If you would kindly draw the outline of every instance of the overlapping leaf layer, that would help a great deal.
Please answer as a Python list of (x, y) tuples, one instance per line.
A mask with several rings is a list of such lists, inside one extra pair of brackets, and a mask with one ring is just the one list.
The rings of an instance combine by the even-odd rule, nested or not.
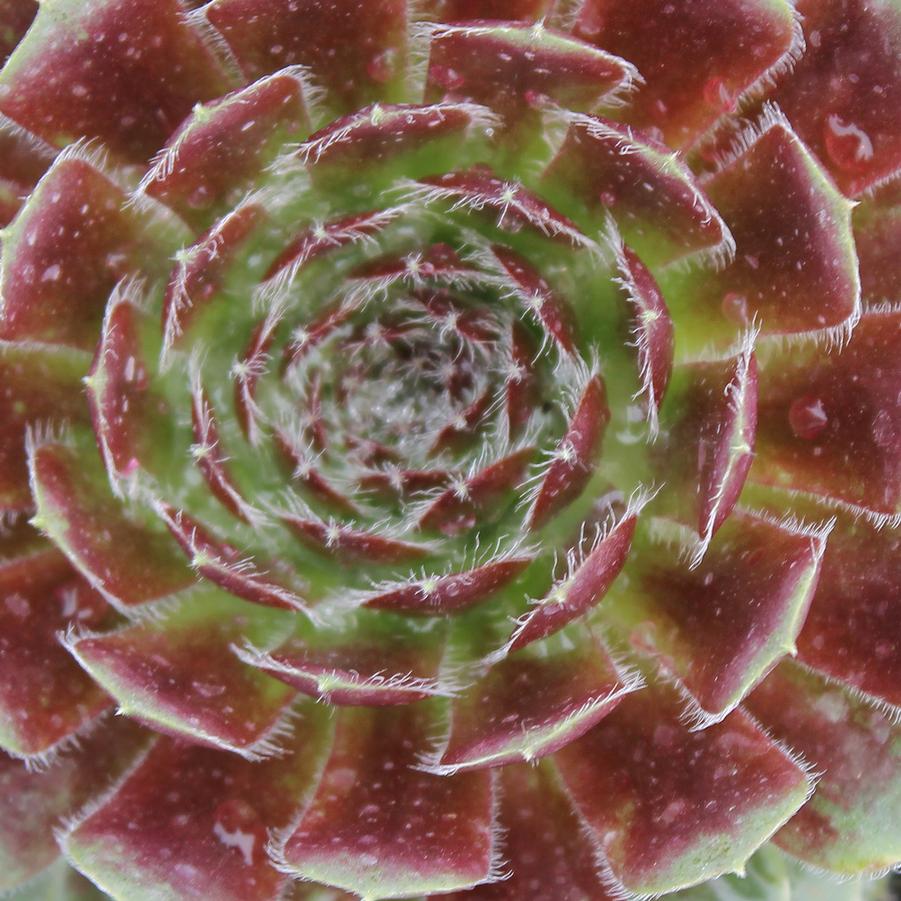
[[(894, 0), (345, 0), (7, 0), (0, 5), (0, 358), (0, 861), (0, 893), (32, 884), (71, 899), (97, 891), (125, 900), (365, 898), (606, 899), (725, 891), (762, 845), (837, 877), (877, 877), (901, 860), (901, 310), (898, 306), (901, 8)], [(756, 855), (749, 879), (775, 864)], [(55, 867), (60, 854), (89, 882)]]

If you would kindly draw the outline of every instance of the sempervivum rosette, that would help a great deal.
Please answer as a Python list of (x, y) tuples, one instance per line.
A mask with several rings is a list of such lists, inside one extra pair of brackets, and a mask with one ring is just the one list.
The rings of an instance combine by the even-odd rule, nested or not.
[(0, 267), (0, 585), (1, 889), (133, 899), (417, 898), (602, 899), (685, 892), (698, 899), (733, 891), (783, 898), (797, 862), (839, 877), (879, 876), (901, 859), (901, 660), (898, 527), (901, 490), (901, 314), (898, 307), (901, 10), (888, 0), (561, 0), (49, 0), (0, 3), (7, 60), (0, 76), (0, 186), (4, 221)]

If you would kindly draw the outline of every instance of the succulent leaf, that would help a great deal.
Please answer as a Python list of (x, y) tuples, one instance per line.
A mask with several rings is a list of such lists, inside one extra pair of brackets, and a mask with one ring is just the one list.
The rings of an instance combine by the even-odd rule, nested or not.
[(340, 901), (388, 899), (775, 899), (843, 898), (820, 879), (846, 879), (868, 901), (887, 901), (886, 873), (901, 864), (901, 542), (901, 375), (899, 125), (901, 18), (893, 0), (0, 0), (0, 895), (62, 901)]

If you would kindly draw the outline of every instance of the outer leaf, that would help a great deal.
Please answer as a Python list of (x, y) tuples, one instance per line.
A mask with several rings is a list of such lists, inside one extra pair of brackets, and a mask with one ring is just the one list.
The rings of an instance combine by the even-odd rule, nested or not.
[(636, 352), (638, 369), (652, 433), (657, 430), (658, 413), (667, 389), (673, 368), (674, 344), (674, 327), (663, 294), (652, 274), (633, 250), (615, 241), (616, 261), (622, 290), (629, 309), (628, 321)]
[(638, 517), (638, 509), (632, 507), (605, 533), (600, 531), (586, 553), (573, 558), (573, 565), (560, 580), (555, 583), (549, 592), (519, 619), (508, 643), (492, 655), (492, 659), (504, 656), (550, 636), (574, 620), (587, 614), (602, 600), (628, 559)]
[[(630, 64), (590, 45), (544, 28), (543, 24), (530, 27), (520, 25), (477, 22), (438, 27), (432, 33), (426, 96), (432, 99), (468, 99), (488, 105), (503, 115), (505, 125), (513, 124), (531, 108), (549, 102), (571, 109), (588, 112), (628, 88), (636, 73)], [(478, 19), (492, 18), (479, 11)]]
[[(515, 180), (508, 181), (498, 176), (489, 167), (480, 165), (468, 171), (449, 172), (412, 184), (410, 190), (412, 196), (430, 202), (444, 200), (451, 213), (463, 208), (473, 215), (484, 211), (484, 218), (500, 229), (514, 233), (524, 229), (563, 244), (577, 247), (589, 245), (589, 240), (573, 222)], [(495, 245), (492, 250), (519, 288), (529, 292), (534, 287), (539, 287), (544, 295), (551, 291), (526, 260), (505, 246)]]
[(194, 583), (194, 575), (181, 559), (178, 549), (167, 535), (130, 519), (113, 496), (91, 450), (81, 453), (60, 443), (48, 442), (32, 447), (29, 460), (33, 491), (38, 510), (34, 521), (63, 551), (88, 582), (116, 607), (124, 610), (168, 597)]
[(634, 63), (646, 83), (625, 112), (628, 121), (643, 128), (656, 130), (669, 146), (678, 148), (689, 145), (736, 105), (737, 99), (766, 85), (768, 78), (789, 66), (803, 47), (792, 6), (782, 0), (724, 0), (713, 9), (689, 0), (660, 4), (654, 0), (589, 0), (581, 5), (575, 33)]
[(278, 895), (286, 877), (276, 871), (266, 853), (267, 830), (286, 825), (317, 775), (330, 733), (326, 715), (310, 704), (294, 724), (294, 734), (284, 757), (258, 764), (161, 737), (112, 792), (90, 808), (62, 838), (63, 849), (76, 866), (113, 897), (149, 901), (165, 898), (215, 898), (224, 901), (268, 901)]
[[(340, 195), (342, 190), (355, 188), (355, 194), (373, 198), (393, 185), (398, 175), (420, 179), (444, 171), (450, 159), (457, 165), (465, 165), (481, 156), (481, 142), (475, 139), (480, 134), (490, 135), (498, 120), (487, 108), (469, 102), (425, 105), (406, 104), (372, 105), (335, 120), (300, 144), (296, 156), (300, 164), (310, 169), (315, 187)], [(358, 178), (360, 167), (368, 173), (365, 181)]]
[(520, 575), (532, 561), (533, 557), (526, 552), (518, 553), (514, 552), (500, 559), (487, 562), (472, 569), (377, 586), (371, 593), (367, 593), (361, 601), (362, 605), (372, 609), (397, 611), (409, 614), (430, 616), (454, 613), (485, 601)]
[(62, 756), (46, 771), (31, 771), (21, 762), (0, 753), (0, 891), (5, 892), (35, 877), (57, 859), (59, 851), (53, 832), (62, 818), (72, 816), (79, 808), (101, 792), (129, 766), (146, 738), (146, 734), (131, 723), (117, 720), (104, 723), (82, 742), (80, 750), (71, 750)]
[(288, 69), (267, 77), (214, 103), (196, 106), (191, 114), (168, 140), (142, 181), (142, 190), (177, 210), (188, 222), (208, 224), (212, 213), (239, 199), (241, 193), (284, 141), (309, 132), (309, 123), (300, 71)]
[(432, 696), (453, 694), (452, 686), (438, 679), (445, 648), (446, 630), (441, 623), (413, 624), (382, 614), (359, 614), (353, 624), (346, 618), (336, 628), (300, 629), (291, 638), (266, 653), (252, 646), (239, 651), (240, 658), (305, 693), (329, 704), (358, 706), (388, 706), (413, 703)]
[(297, 824), (285, 832), (279, 852), (281, 863), (292, 874), (349, 890), (367, 899), (409, 897), (431, 892), (443, 893), (475, 885), (494, 877), (493, 857), (495, 849), (491, 776), (484, 772), (437, 776), (413, 770), (437, 724), (435, 707), (425, 704), (398, 707), (341, 711), (333, 750), (317, 792)]
[(625, 240), (648, 263), (661, 263), (696, 254), (702, 257), (727, 257), (733, 245), (728, 230), (714, 207), (701, 190), (690, 170), (666, 147), (649, 135), (600, 116), (572, 115), (566, 138), (542, 178), (544, 189), (565, 204), (564, 209), (590, 233), (602, 225), (608, 211), (614, 218)]
[(807, 800), (809, 786), (803, 770), (777, 746), (741, 711), (702, 732), (692, 732), (680, 721), (678, 695), (669, 687), (655, 686), (627, 697), (619, 707), (588, 735), (559, 752), (556, 759), (567, 788), (606, 863), (606, 881), (612, 890), (648, 894), (684, 888), (742, 867), (753, 851)]
[(284, 684), (241, 662), (231, 648), (245, 640), (260, 642), (285, 625), (268, 614), (214, 591), (196, 596), (160, 621), (152, 621), (105, 634), (71, 634), (65, 644), (83, 668), (117, 700), (121, 712), (150, 724), (155, 729), (219, 749), (232, 751), (253, 761), (276, 751), (287, 722), (287, 709), (295, 693)]
[(826, 354), (819, 348), (774, 350), (761, 366), (757, 453), (750, 479), (771, 485), (808, 492), (891, 517), (901, 512), (901, 409), (896, 400), (901, 377), (901, 311), (873, 310), (865, 314), (844, 351)]
[(581, 494), (588, 484), (597, 465), (603, 439), (610, 416), (605, 384), (600, 374), (592, 374), (586, 381), (576, 401), (565, 432), (551, 456), (550, 463), (542, 474), (534, 492), (534, 500), (529, 510), (528, 525), (530, 529), (538, 529), (544, 525), (561, 509)]
[(106, 301), (117, 281), (137, 270), (152, 275), (162, 261), (151, 228), (121, 208), (127, 198), (123, 190), (95, 166), (93, 161), (78, 148), (61, 154), (30, 197), (5, 237), (0, 262), (0, 338), (65, 344), (87, 350), (93, 349)]
[[(322, 223), (319, 227), (304, 228), (288, 243), (272, 263), (265, 276), (266, 282), (278, 278), (290, 279), (308, 262), (332, 251), (367, 237), (376, 235), (397, 217), (397, 211), (378, 209)], [(313, 317), (306, 326), (307, 337), (305, 341), (295, 343), (294, 349), (298, 356), (320, 341), (348, 317), (349, 312), (346, 307), (333, 308), (327, 307), (324, 313)]]
[(19, 513), (31, 510), (34, 503), (29, 490), (25, 444), (26, 427), (49, 421), (85, 420), (87, 412), (81, 396), (79, 383), (91, 362), (87, 354), (62, 347), (25, 345), (0, 342), (0, 381), (5, 389), (0, 394), (0, 509), (9, 513)]
[(596, 851), (581, 825), (552, 765), (547, 762), (530, 765), (514, 764), (503, 767), (498, 780), (501, 796), (500, 821), (504, 830), (503, 850), (511, 875), (504, 881), (478, 886), (469, 892), (434, 897), (433, 901), (511, 901), (516, 898), (534, 901), (576, 901), (582, 899), (605, 901), (613, 897), (607, 893), (598, 874)]
[(403, 61), (406, 48), (406, 2), (402, 0), (374, 0), (362, 6), (355, 0), (335, 0), (326, 4), (310, 0), (275, 0), (269, 3), (263, 16), (256, 0), (213, 0), (202, 14), (224, 37), (235, 54), (245, 75), (254, 78), (297, 63), (308, 68), (317, 82), (326, 88), (329, 106), (340, 111), (352, 110), (374, 101), (387, 99), (404, 76)]
[(901, 74), (896, 63), (901, 52), (901, 10), (890, 0), (859, 2), (801, 0), (798, 5), (807, 39), (807, 49), (790, 78), (783, 81), (775, 95), (806, 141), (829, 168), (843, 192), (854, 197), (894, 177), (901, 162), (901, 125), (892, 112), (901, 104)]
[(828, 529), (803, 529), (790, 523), (780, 524), (751, 514), (735, 513), (728, 519), (712, 541), (702, 562), (694, 569), (687, 568), (677, 535), (660, 528), (660, 537), (676, 539), (671, 545), (643, 544), (632, 556), (618, 592), (606, 609), (630, 634), (637, 649), (654, 655), (665, 674), (676, 679), (687, 695), (689, 719), (703, 727), (724, 718), (785, 654), (793, 652), (819, 578)]
[(167, 401), (152, 387), (147, 360), (142, 348), (142, 338), (150, 324), (147, 316), (140, 311), (141, 295), (136, 284), (117, 285), (109, 300), (91, 368), (84, 380), (95, 435), (111, 485), (119, 492), (119, 482), (135, 475), (142, 466), (154, 472), (154, 450), (168, 430), (172, 415)]
[(860, 700), (846, 687), (828, 682), (800, 665), (785, 661), (750, 697), (748, 707), (766, 722), (776, 736), (795, 747), (823, 774), (811, 801), (776, 835), (776, 842), (789, 853), (813, 865), (844, 876), (879, 872), (901, 860), (901, 839), (896, 824), (901, 821), (901, 729), (878, 710)]
[(170, 275), (163, 303), (163, 322), (164, 352), (180, 345), (188, 347), (195, 336), (191, 330), (204, 311), (215, 304), (222, 296), (219, 292), (229, 269), (244, 250), (265, 215), (263, 207), (251, 198), (220, 219), (191, 245), (179, 251), (176, 257), (177, 262)]
[(882, 206), (874, 202), (864, 202), (854, 211), (854, 238), (860, 264), (861, 287), (863, 299), (872, 303), (889, 302), (901, 295), (901, 274), (898, 267), (893, 264), (901, 247), (901, 205), (890, 205)]
[(684, 364), (675, 368), (661, 418), (661, 439), (652, 451), (652, 458), (665, 485), (661, 493), (662, 509), (696, 529), (700, 540), (695, 559), (699, 559), (709, 541), (731, 512), (739, 496), (752, 461), (757, 425), (757, 363), (749, 339), (738, 356), (716, 361)]
[(17, 757), (44, 759), (53, 755), (60, 745), (88, 727), (110, 703), (110, 699), (68, 656), (57, 640), (57, 633), (72, 624), (99, 626), (110, 618), (107, 604), (83, 583), (60, 552), (41, 540), (24, 522), (0, 538), (0, 593), (5, 601), (0, 606), (0, 746)]
[(854, 520), (849, 516), (841, 516), (829, 539), (822, 565), (822, 574), (805, 624), (798, 641), (798, 657), (809, 666), (852, 687), (877, 703), (885, 702), (901, 713), (901, 637), (896, 626), (901, 619), (901, 538), (897, 530), (876, 528), (862, 519)]
[(0, 76), (0, 110), (55, 146), (63, 146), (81, 137), (98, 138), (129, 161), (141, 163), (158, 149), (195, 103), (222, 95), (231, 85), (220, 65), (199, 34), (184, 24), (181, 4), (173, 0), (57, 0), (41, 6), (37, 19)]
[(287, 567), (282, 567), (278, 577), (271, 577), (232, 545), (215, 535), (201, 523), (184, 513), (164, 504), (158, 504), (157, 511), (194, 569), (200, 574), (229, 593), (261, 605), (303, 611), (309, 615), (305, 599), (297, 593), (299, 577)]
[(735, 261), (720, 274), (694, 274), (685, 290), (690, 298), (691, 313), (704, 311), (705, 341), (709, 340), (709, 316), (716, 316), (723, 324), (723, 331), (733, 332), (736, 325), (746, 326), (756, 319), (764, 333), (782, 334), (828, 332), (847, 333), (855, 324), (860, 312), (860, 284), (851, 226), (851, 205), (838, 193), (819, 163), (798, 139), (787, 120), (769, 110), (758, 125), (739, 140), (739, 149), (717, 172), (703, 181), (704, 189), (730, 229), (736, 244)]

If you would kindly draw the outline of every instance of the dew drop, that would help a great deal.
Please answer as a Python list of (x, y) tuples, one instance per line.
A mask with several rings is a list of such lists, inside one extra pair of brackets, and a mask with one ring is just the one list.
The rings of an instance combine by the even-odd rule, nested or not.
[(213, 833), (220, 842), (227, 847), (237, 849), (241, 854), (246, 865), (250, 866), (263, 855), (266, 836), (266, 830), (256, 810), (248, 803), (239, 799), (230, 799), (220, 804), (216, 809), (214, 815)]
[(18, 593), (14, 593), (9, 595), (4, 599), (4, 603), (9, 612), (19, 619), (25, 619), (30, 615), (31, 609), (30, 601), (22, 595)]
[(822, 434), (828, 424), (828, 417), (821, 398), (810, 395), (803, 395), (795, 400), (789, 408), (788, 417), (790, 426), (796, 437), (806, 441), (812, 441)]
[(853, 123), (846, 122), (840, 117), (834, 114), (827, 117), (824, 127), (824, 141), (828, 155), (834, 164), (845, 171), (858, 172), (866, 169), (874, 153), (872, 141), (865, 131)]
[(545, 93), (530, 89), (525, 92), (524, 99), (529, 106), (534, 109), (542, 109), (550, 105), (552, 99)]
[(898, 436), (891, 412), (883, 409), (876, 413), (871, 424), (871, 433), (874, 443), (883, 448), (890, 449), (897, 446)]
[(704, 99), (707, 104), (721, 110), (728, 111), (734, 110), (736, 106), (736, 98), (729, 89), (724, 79), (718, 76), (713, 76), (706, 81), (702, 89), (702, 94)]
[(225, 693), (225, 686), (219, 684), (207, 683), (196, 680), (192, 682), (192, 689), (206, 699), (210, 699), (220, 696)]
[(380, 84), (384, 84), (390, 81), (394, 73), (395, 67), (394, 61), (395, 53), (394, 49), (387, 49), (370, 58), (366, 68), (367, 73), (372, 80)]
[(206, 185), (199, 185), (187, 198), (188, 205), (193, 209), (202, 209), (209, 205), (212, 199), (209, 189)]
[(599, 199), (601, 204), (606, 207), (612, 207), (616, 204), (617, 198), (615, 193), (609, 190), (605, 190), (599, 193)]
[(464, 85), (465, 81), (464, 77), (457, 71), (453, 68), (439, 65), (434, 65), (430, 68), (429, 77), (430, 81), (448, 90), (456, 90), (460, 88)]
[(664, 724), (660, 724), (655, 727), (652, 740), (654, 745), (658, 748), (673, 748), (677, 742), (678, 738), (678, 733), (674, 727)]
[(601, 11), (597, 7), (600, 5), (584, 4), (584, 8), (581, 13), (576, 28), (576, 35), (581, 38), (588, 41), (599, 37), (603, 32), (605, 23)]
[(729, 291), (723, 297), (721, 303), (721, 308), (724, 316), (730, 321), (736, 324), (743, 326), (747, 325), (749, 321), (747, 297), (741, 293)]
[(675, 799), (666, 806), (660, 813), (658, 819), (665, 825), (671, 825), (677, 819), (683, 815), (687, 806), (687, 802), (683, 799)]
[(629, 640), (632, 645), (644, 653), (654, 654), (656, 650), (656, 645), (655, 636), (656, 628), (654, 622), (646, 621), (637, 626), (630, 634)]

